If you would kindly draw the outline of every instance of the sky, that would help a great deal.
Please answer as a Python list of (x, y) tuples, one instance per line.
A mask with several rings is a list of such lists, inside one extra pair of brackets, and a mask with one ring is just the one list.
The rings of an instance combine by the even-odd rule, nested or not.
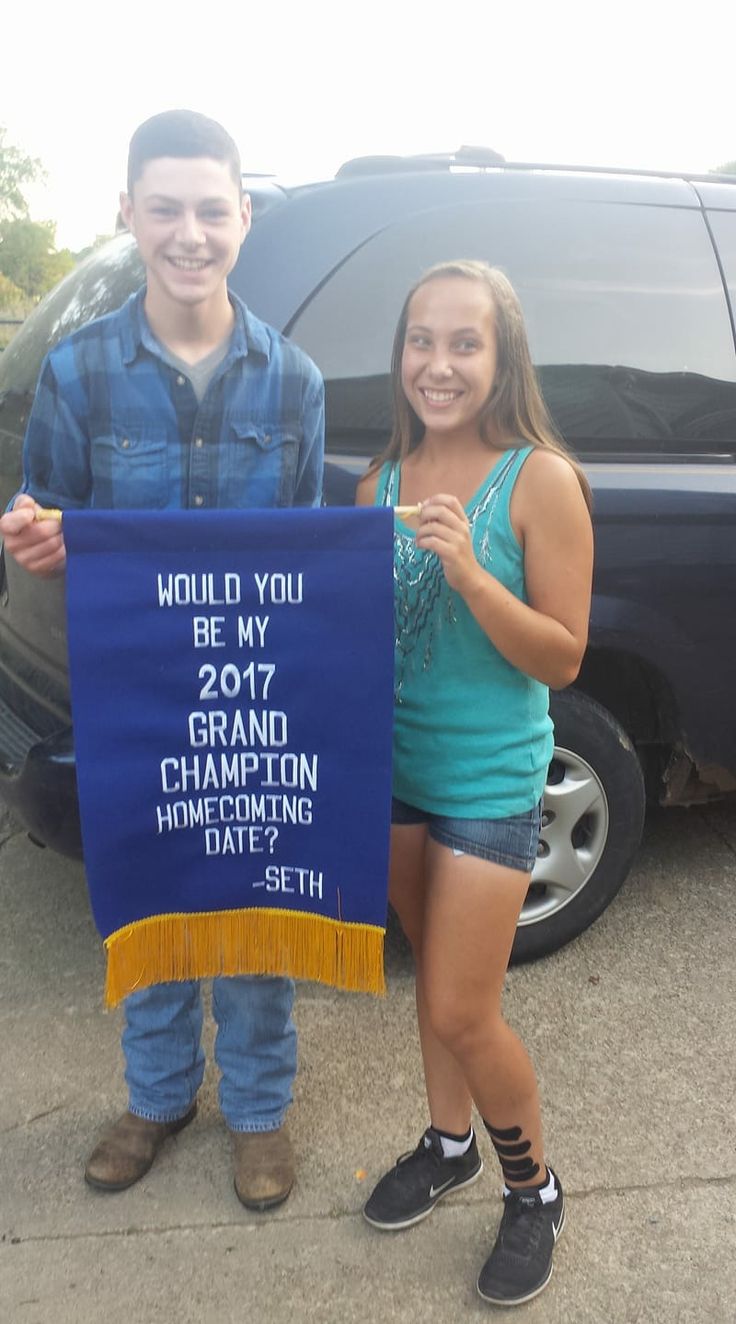
[(269, 6), (181, 0), (175, 5), (129, 0), (122, 7), (70, 0), (49, 13), (14, 0), (4, 11), (0, 120), (13, 144), (43, 161), (45, 185), (27, 190), (33, 219), (56, 221), (58, 247), (82, 248), (100, 233), (111, 233), (125, 176), (128, 138), (139, 122), (160, 110), (182, 105), (219, 119), (238, 142), (245, 170), (272, 173), (286, 184), (331, 177), (342, 162), (358, 154), (451, 151), (462, 144), (489, 145), (511, 160), (704, 172), (736, 158), (736, 6), (713, 0), (685, 6), (674, 0), (619, 0), (616, 4), (475, 0), (370, 0), (370, 5), (349, 0), (279, 0)]

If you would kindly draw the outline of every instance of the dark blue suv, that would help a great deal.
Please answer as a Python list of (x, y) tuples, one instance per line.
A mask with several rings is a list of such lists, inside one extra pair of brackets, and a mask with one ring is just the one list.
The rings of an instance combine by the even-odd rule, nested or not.
[[(351, 503), (357, 476), (384, 444), (390, 423), (388, 371), (392, 333), (405, 291), (425, 267), (448, 258), (479, 257), (505, 269), (521, 296), (541, 385), (557, 427), (586, 466), (595, 496), (596, 568), (589, 648), (575, 688), (552, 696), (557, 743), (545, 794), (543, 839), (514, 947), (517, 960), (552, 951), (586, 927), (606, 907), (627, 874), (640, 838), (646, 797), (664, 804), (688, 804), (736, 790), (736, 356), (736, 179), (613, 172), (506, 163), (493, 152), (466, 149), (452, 157), (366, 158), (347, 163), (333, 180), (288, 191), (262, 181), (252, 187), (255, 222), (231, 281), (255, 312), (305, 347), (326, 376), (328, 436), (327, 503)], [(22, 817), (34, 839), (69, 854), (81, 853), (67, 678), (63, 584), (35, 581), (6, 557), (0, 572), (0, 792)], [(19, 484), (21, 440), (42, 357), (59, 337), (117, 306), (143, 276), (131, 239), (123, 234), (82, 264), (38, 307), (0, 359), (0, 498), (5, 504)]]

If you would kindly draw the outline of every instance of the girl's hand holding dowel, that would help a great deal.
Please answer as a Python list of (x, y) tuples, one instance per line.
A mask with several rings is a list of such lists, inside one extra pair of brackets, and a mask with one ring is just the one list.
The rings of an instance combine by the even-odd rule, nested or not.
[[(473, 548), (469, 522), (460, 501), (452, 495), (439, 494), (422, 503), (416, 546), (439, 556), (448, 585), (458, 592), (494, 646), (512, 665), (553, 688), (561, 688), (575, 679), (585, 647), (590, 598), (592, 539), (589, 518), (574, 473), (561, 457), (537, 454), (527, 463), (527, 486), (534, 491), (533, 517), (528, 517), (525, 539), (528, 603), (519, 600), (478, 562)], [(552, 496), (546, 505), (542, 499), (545, 492)]]
[(440, 493), (422, 502), (416, 539), (418, 548), (436, 553), (442, 564), (446, 580), (450, 587), (463, 594), (464, 588), (476, 575), (484, 573), (478, 563), (473, 549), (468, 519), (460, 502), (455, 496), (444, 493)]

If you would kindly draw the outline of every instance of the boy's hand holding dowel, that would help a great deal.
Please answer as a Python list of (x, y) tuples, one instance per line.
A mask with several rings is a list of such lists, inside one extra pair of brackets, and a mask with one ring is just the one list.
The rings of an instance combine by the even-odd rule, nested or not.
[(44, 577), (48, 577), (58, 573), (65, 565), (66, 556), (61, 526), (61, 512), (45, 510), (28, 495), (22, 494), (16, 498), (12, 509), (0, 517), (0, 535), (9, 554), (28, 572)]

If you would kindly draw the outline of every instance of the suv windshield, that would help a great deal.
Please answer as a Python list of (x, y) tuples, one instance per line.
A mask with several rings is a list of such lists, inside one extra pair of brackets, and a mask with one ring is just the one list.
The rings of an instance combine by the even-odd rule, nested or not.
[(52, 291), (29, 317), (0, 357), (0, 397), (8, 389), (21, 394), (34, 391), (44, 355), (56, 341), (93, 319), (116, 309), (143, 280), (144, 273), (137, 250), (130, 235), (122, 234), (102, 248), (92, 253)]

